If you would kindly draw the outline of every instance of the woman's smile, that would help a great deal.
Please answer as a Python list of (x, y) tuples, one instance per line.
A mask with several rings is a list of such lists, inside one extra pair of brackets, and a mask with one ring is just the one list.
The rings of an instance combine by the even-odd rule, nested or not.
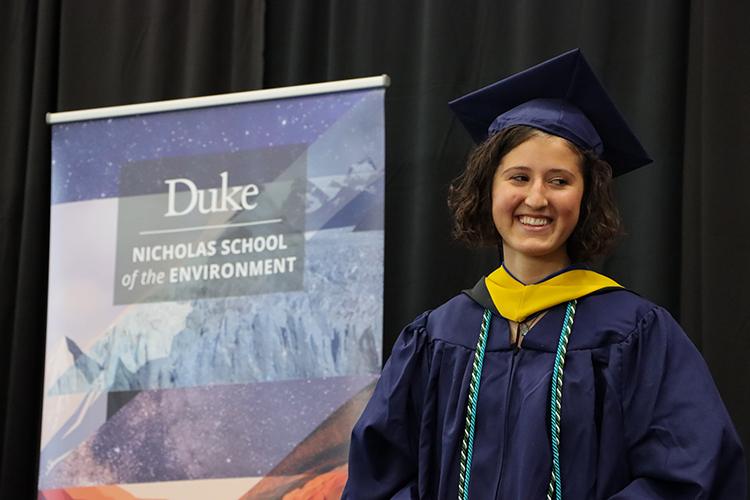
[(544, 228), (550, 225), (553, 219), (543, 216), (539, 216), (521, 215), (517, 216), (517, 220), (523, 225), (528, 227), (533, 230), (539, 230)]

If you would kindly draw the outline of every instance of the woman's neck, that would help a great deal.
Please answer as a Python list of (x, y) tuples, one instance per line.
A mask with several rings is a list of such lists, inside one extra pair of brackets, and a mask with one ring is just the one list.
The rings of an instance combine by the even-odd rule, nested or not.
[(504, 256), (503, 266), (517, 279), (526, 284), (533, 284), (542, 280), (548, 276), (565, 268), (571, 264), (570, 260), (566, 254), (549, 256), (535, 257), (510, 252)]

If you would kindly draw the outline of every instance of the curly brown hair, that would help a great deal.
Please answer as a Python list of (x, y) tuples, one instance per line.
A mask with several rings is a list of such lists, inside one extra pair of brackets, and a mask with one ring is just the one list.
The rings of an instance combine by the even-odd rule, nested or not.
[[(501, 243), (501, 238), (494, 224), (491, 213), (491, 192), (494, 175), (503, 157), (513, 149), (534, 136), (550, 134), (531, 127), (521, 125), (508, 128), (492, 136), (474, 149), (470, 155), (465, 170), (449, 187), (448, 204), (454, 216), (453, 236), (457, 239), (474, 246), (496, 245)], [(612, 190), (612, 170), (610, 165), (596, 156), (593, 152), (584, 150), (567, 140), (572, 150), (579, 156), (584, 177), (584, 191), (578, 223), (567, 242), (567, 252), (573, 262), (588, 262), (609, 252), (622, 234), (622, 226)]]

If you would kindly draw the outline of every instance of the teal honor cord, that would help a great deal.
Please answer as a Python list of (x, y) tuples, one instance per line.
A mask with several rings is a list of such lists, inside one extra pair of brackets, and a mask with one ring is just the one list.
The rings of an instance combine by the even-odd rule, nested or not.
[[(562, 500), (562, 483), (559, 457), (563, 375), (568, 342), (572, 329), (576, 310), (577, 300), (568, 301), (559, 339), (553, 369), (550, 394), (550, 423), (552, 458), (551, 476), (546, 498), (550, 500)], [(485, 308), (479, 337), (477, 341), (471, 375), (467, 405), (465, 426), (459, 461), (459, 473), (458, 500), (468, 500), (475, 431), (477, 404), (484, 358), (491, 317), (491, 312)]]
[(468, 489), (470, 481), (471, 465), (473, 453), (473, 447), (477, 404), (486, 345), (492, 312), (485, 308), (480, 333), (476, 347), (469, 388), (465, 427), (460, 456), (459, 467), (459, 500), (468, 500)]

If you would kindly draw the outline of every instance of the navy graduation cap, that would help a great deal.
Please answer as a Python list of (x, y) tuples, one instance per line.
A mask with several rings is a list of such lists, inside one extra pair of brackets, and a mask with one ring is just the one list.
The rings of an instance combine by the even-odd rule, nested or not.
[(652, 162), (599, 81), (579, 49), (574, 49), (452, 101), (449, 105), (472, 136), (475, 142), (480, 143), (493, 134), (514, 125), (527, 125), (569, 140), (585, 150), (591, 150), (612, 166), (614, 176), (618, 176)]

